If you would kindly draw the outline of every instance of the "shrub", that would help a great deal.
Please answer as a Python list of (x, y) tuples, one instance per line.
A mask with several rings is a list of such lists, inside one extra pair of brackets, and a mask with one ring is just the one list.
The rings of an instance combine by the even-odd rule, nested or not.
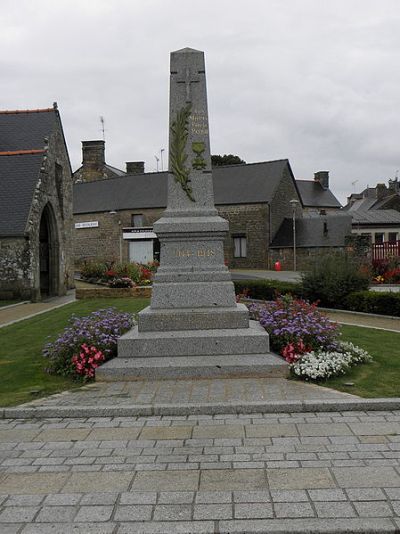
[(107, 267), (105, 263), (98, 261), (85, 261), (82, 265), (80, 270), (81, 276), (84, 280), (88, 280), (95, 279), (93, 280), (103, 279), (107, 270)]
[(343, 307), (343, 302), (347, 295), (354, 291), (367, 289), (369, 285), (369, 275), (368, 270), (364, 269), (355, 256), (344, 253), (335, 253), (320, 256), (311, 263), (307, 272), (303, 273), (302, 278), (302, 283), (304, 296), (311, 301), (319, 300), (321, 304), (325, 306), (339, 308)]
[(116, 272), (117, 277), (121, 278), (125, 277), (130, 278), (133, 282), (137, 284), (140, 282), (141, 274), (140, 268), (139, 264), (132, 262), (133, 263), (129, 262), (125, 263), (119, 263), (114, 266), (114, 269)]
[(302, 295), (302, 288), (300, 283), (278, 281), (274, 280), (241, 280), (239, 281), (234, 281), (235, 291), (237, 295), (245, 295), (249, 298), (263, 300), (272, 300), (281, 294), (290, 294), (294, 296), (301, 297)]
[(337, 324), (330, 321), (328, 317), (319, 312), (315, 304), (310, 304), (303, 300), (296, 300), (289, 296), (285, 296), (272, 302), (266, 302), (262, 304), (253, 304), (250, 308), (251, 312), (256, 314), (261, 324), (270, 335), (270, 341), (272, 349), (280, 353), (290, 344), (301, 344), (308, 350), (324, 348), (325, 349), (336, 348), (337, 344), (338, 330)]
[(349, 294), (346, 298), (344, 304), (346, 309), (360, 312), (381, 314), (383, 315), (400, 316), (400, 293), (391, 292), (358, 291)]
[(80, 317), (72, 316), (69, 321), (70, 325), (66, 327), (59, 337), (53, 342), (46, 344), (43, 350), (43, 354), (48, 360), (47, 372), (66, 376), (70, 375), (74, 376), (75, 372), (74, 366), (72, 362), (72, 358), (81, 353), (83, 344), (94, 347), (104, 355), (105, 361), (116, 356), (118, 338), (132, 327), (133, 323), (132, 316), (128, 313), (120, 312), (114, 308), (109, 308), (96, 311), (85, 317)]

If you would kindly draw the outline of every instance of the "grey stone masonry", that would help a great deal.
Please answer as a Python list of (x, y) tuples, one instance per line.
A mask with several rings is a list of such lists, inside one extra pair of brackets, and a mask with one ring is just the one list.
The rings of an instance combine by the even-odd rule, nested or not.
[[(269, 336), (263, 329), (250, 325), (247, 309), (237, 304), (231, 276), (224, 262), (224, 238), (228, 231), (228, 222), (219, 216), (214, 204), (207, 103), (204, 53), (185, 47), (171, 54), (168, 195), (167, 208), (154, 227), (161, 245), (160, 268), (155, 276), (150, 307), (139, 313), (138, 325), (118, 341), (118, 361), (105, 364), (96, 375), (99, 380), (133, 379), (143, 376), (162, 378), (212, 376), (214, 368), (216, 374), (226, 376), (230, 373), (270, 375), (272, 370), (274, 376), (287, 374), (287, 366), (277, 356), (269, 354)], [(166, 358), (165, 363), (154, 358)]]

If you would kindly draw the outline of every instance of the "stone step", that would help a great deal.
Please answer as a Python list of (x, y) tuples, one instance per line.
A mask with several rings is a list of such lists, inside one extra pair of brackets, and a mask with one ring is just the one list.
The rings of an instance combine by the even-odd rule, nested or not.
[(269, 352), (269, 337), (265, 330), (256, 321), (249, 321), (249, 328), (200, 330), (145, 332), (140, 332), (137, 326), (118, 339), (118, 358), (129, 358), (178, 357), (205, 356), (236, 354), (240, 355), (251, 354), (265, 354)]
[(205, 358), (193, 357), (124, 358), (119, 357), (111, 360), (96, 370), (96, 381), (119, 381), (147, 379), (162, 380), (172, 379), (197, 378), (270, 377), (287, 377), (289, 372), (288, 364), (280, 357), (271, 353), (266, 354), (226, 355)]
[(207, 307), (194, 309), (168, 309), (154, 310), (150, 306), (141, 311), (138, 315), (138, 328), (140, 332), (163, 331), (197, 330), (222, 329), (231, 329), (248, 328), (249, 324), (249, 315), (247, 307), (243, 304), (238, 304), (234, 307), (226, 308), (211, 308)]

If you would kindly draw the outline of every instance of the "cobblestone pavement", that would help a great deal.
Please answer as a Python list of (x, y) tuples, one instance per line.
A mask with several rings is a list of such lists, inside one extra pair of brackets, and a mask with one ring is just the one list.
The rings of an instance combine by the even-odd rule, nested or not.
[(270, 401), (346, 399), (357, 399), (358, 397), (312, 384), (284, 379), (262, 378), (229, 378), (225, 379), (195, 379), (123, 382), (99, 382), (74, 390), (36, 400), (22, 406), (44, 406), (48, 407), (67, 406), (118, 406), (158, 404), (207, 403), (241, 403), (263, 401)]
[(0, 533), (6, 533), (152, 533), (224, 533), (247, 532), (290, 533), (394, 533), (400, 530), (400, 411), (384, 412), (277, 413), (273, 414), (108, 418), (0, 420)]

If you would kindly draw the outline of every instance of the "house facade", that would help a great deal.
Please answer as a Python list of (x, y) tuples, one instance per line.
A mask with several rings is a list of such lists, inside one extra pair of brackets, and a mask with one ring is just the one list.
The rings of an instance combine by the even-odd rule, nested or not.
[(73, 287), (73, 240), (72, 225), (73, 221), (72, 206), (72, 173), (59, 112), (55, 103), (52, 108), (30, 110), (0, 111), (0, 298), (9, 299), (20, 298), (38, 301), (48, 296), (63, 295), (69, 287)]
[[(75, 260), (77, 264), (90, 260), (100, 259), (104, 261), (136, 261), (142, 263), (159, 258), (159, 246), (157, 238), (153, 231), (153, 224), (161, 215), (167, 204), (167, 172), (149, 173), (131, 173), (121, 177), (105, 180), (88, 181), (82, 180), (74, 185), (74, 244)], [(229, 221), (229, 232), (225, 239), (224, 247), (226, 264), (231, 268), (254, 268), (265, 269), (272, 267), (271, 245), (285, 221), (292, 218), (293, 213), (292, 200), (298, 206), (295, 216), (301, 219), (303, 215), (303, 200), (288, 160), (213, 167), (214, 199), (219, 215)], [(325, 203), (326, 190), (317, 183), (317, 191), (314, 195), (318, 208)], [(289, 264), (283, 268), (292, 268)]]

